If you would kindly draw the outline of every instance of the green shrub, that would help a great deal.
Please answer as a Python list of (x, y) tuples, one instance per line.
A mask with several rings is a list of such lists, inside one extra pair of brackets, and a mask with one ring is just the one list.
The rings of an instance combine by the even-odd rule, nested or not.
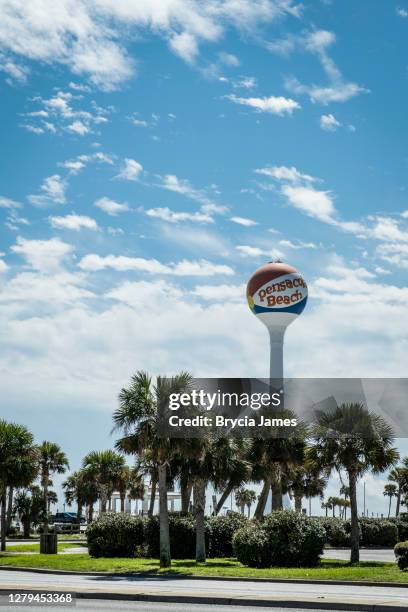
[(261, 568), (271, 566), (271, 557), (269, 547), (268, 537), (266, 532), (259, 523), (252, 523), (236, 531), (233, 537), (233, 550), (236, 557), (241, 563), (250, 567)]
[(93, 557), (134, 557), (137, 553), (137, 548), (142, 546), (144, 537), (144, 523), (142, 518), (121, 513), (104, 513), (88, 526), (86, 532), (89, 554)]
[[(169, 525), (171, 557), (175, 559), (194, 559), (196, 552), (195, 520), (192, 514), (187, 515), (169, 514)], [(145, 520), (145, 534), (146, 556), (154, 558), (159, 558), (160, 548), (160, 521), (159, 516), (153, 516)], [(210, 528), (207, 521), (206, 528), (206, 550), (209, 551), (210, 545)]]
[(241, 513), (232, 512), (225, 516), (221, 516), (211, 517), (208, 522), (210, 527), (210, 533), (211, 531), (209, 556), (214, 558), (229, 557), (233, 556), (233, 549), (232, 542), (234, 534), (237, 530), (247, 525), (248, 519)]
[(404, 570), (408, 569), (408, 541), (403, 541), (405, 542), (400, 542), (394, 547), (394, 551), (399, 569)]
[(253, 567), (269, 567), (273, 566), (288, 567), (309, 567), (316, 566), (320, 559), (326, 539), (326, 532), (319, 521), (294, 512), (290, 510), (284, 510), (271, 513), (263, 523), (253, 523), (249, 526), (239, 530), (233, 538), (234, 551), (239, 561), (244, 564)]
[(350, 544), (350, 525), (348, 521), (345, 521), (339, 518), (325, 518), (323, 519), (319, 519), (319, 521), (325, 530), (326, 534), (326, 543), (334, 547), (348, 547)]
[(361, 537), (360, 544), (363, 546), (394, 546), (398, 541), (398, 530), (397, 526), (394, 522), (387, 519), (371, 519), (365, 518), (360, 520)]
[(397, 526), (398, 532), (398, 541), (407, 541), (408, 539), (408, 521), (400, 518), (397, 518), (395, 522)]

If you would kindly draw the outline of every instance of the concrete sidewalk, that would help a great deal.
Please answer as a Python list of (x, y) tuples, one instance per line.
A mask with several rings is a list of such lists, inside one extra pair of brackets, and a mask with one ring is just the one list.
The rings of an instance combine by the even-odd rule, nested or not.
[(291, 582), (281, 583), (270, 583), (251, 581), (244, 582), (212, 579), (202, 580), (164, 577), (60, 575), (41, 573), (24, 572), (11, 570), (0, 572), (0, 589), (4, 594), (7, 590), (24, 591), (61, 591), (77, 593), (78, 597), (188, 603), (196, 603), (250, 606), (287, 607), (306, 607), (339, 610), (366, 610), (387, 611), (408, 609), (408, 592), (406, 588), (357, 585), (312, 584)]

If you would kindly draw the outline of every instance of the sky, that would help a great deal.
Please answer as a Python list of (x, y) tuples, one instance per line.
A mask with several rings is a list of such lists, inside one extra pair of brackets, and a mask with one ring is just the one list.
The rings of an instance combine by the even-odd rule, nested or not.
[[(1, 415), (30, 425), (38, 439), (53, 438), (65, 449), (75, 470), (86, 451), (113, 446), (111, 415), (119, 392), (137, 369), (169, 375), (186, 368), (196, 376), (266, 376), (268, 371), (268, 339), (264, 329), (247, 308), (244, 285), (254, 270), (266, 261), (279, 258), (299, 268), (309, 285), (309, 304), (300, 318), (287, 330), (284, 369), (288, 376), (378, 377), (406, 375), (407, 336), (408, 204), (407, 192), (408, 2), (353, 0), (119, 0), (0, 0), (0, 123), (0, 373)], [(378, 480), (367, 481), (367, 499), (383, 512), (388, 502), (378, 498)]]

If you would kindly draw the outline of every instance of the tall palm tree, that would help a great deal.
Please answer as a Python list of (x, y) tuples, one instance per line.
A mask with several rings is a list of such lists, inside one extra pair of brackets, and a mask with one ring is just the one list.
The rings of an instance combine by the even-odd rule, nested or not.
[(38, 454), (34, 442), (33, 436), (29, 430), (23, 426), (0, 419), (0, 485), (1, 517), (0, 521), (1, 527), (1, 550), (4, 551), (6, 546), (6, 523), (7, 487), (21, 487), (30, 485), (36, 477), (38, 473)]
[(188, 441), (167, 437), (160, 435), (160, 420), (167, 410), (169, 397), (171, 393), (182, 393), (188, 391), (192, 384), (192, 378), (188, 373), (184, 372), (172, 378), (158, 377), (154, 386), (150, 376), (145, 372), (139, 371), (132, 378), (128, 388), (123, 388), (119, 395), (119, 406), (113, 414), (114, 428), (122, 430), (123, 435), (116, 443), (116, 448), (126, 453), (135, 455), (137, 460), (148, 458), (158, 473), (159, 489), (160, 531), (160, 566), (168, 568), (171, 564), (167, 493), (168, 481), (168, 472), (170, 463)]
[(393, 484), (389, 483), (384, 486), (384, 488), (383, 495), (389, 498), (388, 517), (389, 518), (390, 517), (391, 509), (392, 497), (397, 497), (398, 493), (398, 488), (396, 484)]
[(327, 483), (327, 479), (323, 477), (321, 471), (311, 470), (303, 466), (298, 466), (291, 470), (288, 475), (288, 480), (289, 490), (293, 495), (295, 503), (295, 511), (300, 514), (302, 510), (302, 499), (305, 497), (310, 499), (318, 496), (322, 499), (325, 487)]
[[(86, 504), (93, 505), (97, 501), (98, 495), (96, 484), (85, 469), (81, 469), (69, 475), (62, 485), (64, 492), (66, 503), (70, 506), (75, 502), (77, 506), (77, 511), (76, 522), (80, 524), (83, 508)], [(92, 519), (92, 512), (91, 514), (91, 521)]]
[(359, 533), (357, 495), (357, 481), (368, 470), (378, 473), (382, 472), (397, 462), (399, 457), (398, 452), (393, 446), (394, 436), (392, 428), (380, 417), (369, 411), (365, 405), (360, 403), (352, 403), (341, 405), (327, 411), (316, 411), (316, 421), (313, 431), (314, 445), (308, 449), (308, 464), (313, 467), (326, 469), (328, 474), (334, 470), (339, 471), (344, 470), (347, 474), (350, 493), (351, 519), (351, 562), (359, 562)]
[(49, 441), (45, 441), (38, 447), (40, 458), (39, 457), (41, 484), (43, 491), (43, 501), (45, 510), (44, 527), (44, 533), (48, 533), (48, 525), (49, 519), (47, 510), (48, 506), (48, 488), (49, 490), (51, 476), (55, 473), (61, 474), (65, 472), (69, 467), (68, 459), (58, 444)]
[(402, 496), (408, 493), (408, 457), (405, 457), (402, 461), (402, 465), (397, 466), (390, 471), (388, 478), (389, 481), (397, 485), (397, 491), (396, 510), (395, 514), (397, 518), (400, 512), (400, 508)]
[(111, 498), (113, 492), (118, 486), (120, 475), (125, 465), (125, 460), (121, 454), (109, 449), (101, 451), (93, 451), (87, 454), (83, 460), (83, 468), (88, 477), (94, 481), (96, 486), (101, 504), (101, 513), (106, 513), (108, 502)]

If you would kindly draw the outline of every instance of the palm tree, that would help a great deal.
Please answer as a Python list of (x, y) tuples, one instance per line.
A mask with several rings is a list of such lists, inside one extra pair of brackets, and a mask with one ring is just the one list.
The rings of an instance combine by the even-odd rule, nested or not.
[(30, 485), (36, 477), (38, 473), (38, 455), (34, 443), (33, 436), (29, 430), (23, 426), (0, 419), (0, 475), (1, 527), (1, 550), (4, 551), (6, 546), (6, 529), (7, 519), (6, 515), (7, 495), (7, 487), (21, 487)]
[(89, 473), (83, 469), (69, 475), (62, 485), (64, 492), (66, 503), (70, 506), (75, 502), (77, 506), (77, 511), (76, 522), (80, 524), (83, 506), (87, 504), (93, 504), (97, 500), (98, 494), (96, 486), (89, 477)]
[(328, 510), (330, 510), (333, 508), (331, 500), (331, 498), (329, 498), (326, 502), (322, 502), (321, 504), (321, 508), (324, 509), (325, 509), (325, 515), (327, 518), (328, 514)]
[[(256, 438), (252, 440), (248, 457), (253, 467), (252, 471), (251, 480), (257, 482), (263, 482), (263, 486), (260, 494), (254, 516), (259, 519), (263, 516), (269, 491), (272, 493), (272, 511), (283, 509), (283, 493), (287, 492), (289, 484), (289, 473), (295, 468), (303, 464), (305, 453), (306, 428), (298, 419), (298, 426), (295, 430), (283, 427), (275, 428), (273, 437), (265, 438)], [(290, 410), (279, 411), (279, 417), (291, 419), (297, 416)]]
[(321, 498), (323, 497), (323, 493), (327, 483), (327, 479), (325, 479), (320, 471), (313, 471), (303, 466), (299, 466), (289, 471), (288, 482), (289, 489), (293, 494), (295, 502), (295, 510), (297, 513), (301, 513), (302, 507), (302, 498), (305, 497), (310, 499), (317, 496)]
[(397, 497), (398, 493), (398, 489), (397, 485), (393, 484), (389, 483), (391, 484), (386, 484), (384, 487), (383, 495), (387, 497), (389, 497), (388, 518), (390, 517), (391, 507), (392, 497)]
[(58, 501), (58, 497), (54, 490), (49, 490), (47, 494), (47, 510), (48, 514), (50, 514), (50, 510), (51, 504), (56, 504)]
[(392, 445), (394, 441), (394, 434), (392, 428), (380, 417), (370, 412), (364, 404), (358, 403), (340, 405), (327, 411), (316, 411), (316, 422), (313, 433), (315, 443), (308, 451), (308, 464), (318, 468), (324, 468), (329, 475), (333, 470), (344, 470), (347, 474), (350, 493), (351, 521), (351, 556), (349, 560), (353, 563), (359, 561), (359, 532), (357, 498), (357, 481), (368, 469), (376, 473), (380, 473), (396, 463), (399, 457), (398, 452)]
[(125, 465), (125, 461), (122, 455), (110, 449), (101, 451), (93, 451), (87, 454), (83, 460), (83, 468), (87, 475), (95, 482), (101, 504), (101, 513), (106, 513), (108, 502), (111, 498), (113, 492), (118, 486), (120, 475)]
[(48, 506), (48, 487), (49, 489), (51, 475), (55, 473), (61, 474), (65, 472), (69, 465), (67, 457), (58, 444), (49, 441), (45, 441), (38, 447), (40, 458), (39, 457), (41, 484), (43, 491), (43, 501), (45, 510), (44, 529), (44, 533), (48, 533), (48, 514), (47, 510)]
[(243, 489), (238, 489), (235, 493), (235, 502), (237, 506), (240, 510), (243, 515), (245, 511), (246, 501), (245, 490)]
[(402, 496), (408, 493), (408, 457), (405, 457), (402, 461), (402, 465), (396, 467), (391, 470), (388, 477), (389, 481), (397, 485), (396, 516), (398, 518), (400, 511), (401, 500)]
[(241, 488), (245, 483), (249, 481), (251, 473), (251, 464), (248, 458), (249, 445), (247, 440), (239, 438), (224, 438), (222, 446), (219, 452), (219, 460), (216, 465), (217, 469), (216, 483), (216, 489), (224, 490), (214, 509), (214, 515), (218, 514), (222, 508), (225, 502), (234, 489)]
[(116, 448), (126, 453), (135, 455), (137, 460), (142, 461), (147, 458), (157, 470), (159, 485), (160, 531), (160, 566), (168, 568), (171, 564), (167, 493), (168, 479), (168, 470), (170, 463), (188, 441), (160, 435), (160, 420), (167, 410), (169, 397), (171, 393), (182, 393), (188, 391), (192, 384), (192, 378), (188, 373), (184, 372), (172, 378), (157, 377), (156, 384), (152, 384), (151, 378), (147, 373), (139, 371), (132, 377), (130, 387), (122, 389), (119, 395), (119, 406), (113, 414), (114, 428), (122, 430), (124, 435), (116, 443)]
[(28, 489), (20, 489), (15, 496), (13, 508), (14, 513), (17, 513), (23, 526), (24, 537), (29, 539), (31, 526), (37, 526), (44, 518), (43, 496), (40, 487), (36, 486), (33, 486)]
[(343, 512), (343, 518), (346, 519), (347, 509), (350, 505), (349, 503), (350, 491), (349, 487), (343, 484), (342, 485), (340, 489), (340, 495), (344, 495)]

